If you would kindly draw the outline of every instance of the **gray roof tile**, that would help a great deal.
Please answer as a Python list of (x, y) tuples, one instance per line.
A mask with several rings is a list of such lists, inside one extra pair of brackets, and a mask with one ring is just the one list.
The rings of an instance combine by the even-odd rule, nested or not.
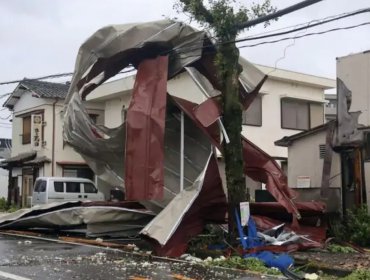
[(59, 83), (55, 83), (36, 80), (32, 80), (24, 79), (24, 80), (20, 82), (20, 87), (24, 87), (29, 90), (37, 94), (39, 97), (44, 98), (58, 98), (65, 99), (66, 96), (68, 92), (69, 86), (70, 85)]

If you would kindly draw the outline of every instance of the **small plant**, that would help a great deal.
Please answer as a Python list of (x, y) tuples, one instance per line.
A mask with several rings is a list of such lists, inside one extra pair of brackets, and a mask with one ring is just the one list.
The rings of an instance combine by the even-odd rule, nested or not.
[(361, 246), (370, 246), (370, 216), (368, 212), (368, 209), (366, 205), (358, 208), (353, 211), (348, 211), (347, 216), (346, 226), (348, 235), (350, 240), (351, 241)]
[(208, 263), (210, 265), (218, 266), (222, 267), (238, 269), (247, 270), (262, 273), (273, 275), (279, 275), (281, 274), (279, 270), (271, 268), (267, 268), (261, 261), (255, 258), (243, 258), (236, 256), (232, 256), (232, 257), (224, 259), (218, 260), (214, 260)]
[(330, 223), (330, 234), (339, 240), (344, 241), (349, 241), (361, 246), (370, 246), (370, 217), (367, 206), (365, 205), (360, 207), (353, 210), (347, 210), (347, 216), (344, 222), (340, 222), (337, 220), (332, 220)]
[(351, 274), (341, 279), (346, 280), (366, 280), (370, 279), (370, 270), (366, 270), (361, 269), (353, 271)]
[(3, 197), (1, 198), (0, 199), (0, 211), (5, 211), (7, 208), (7, 202), (5, 198)]
[(355, 252), (357, 251), (352, 248), (347, 246), (343, 246), (336, 244), (330, 244), (327, 246), (327, 250), (330, 252), (335, 253), (357, 253)]

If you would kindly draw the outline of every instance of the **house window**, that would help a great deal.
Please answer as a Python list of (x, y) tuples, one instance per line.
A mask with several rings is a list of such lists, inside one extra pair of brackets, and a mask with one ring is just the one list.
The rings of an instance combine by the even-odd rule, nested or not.
[(247, 110), (243, 111), (242, 119), (242, 123), (243, 125), (262, 126), (262, 100), (261, 96), (257, 96)]
[(95, 175), (93, 171), (87, 166), (76, 166), (68, 165), (63, 167), (63, 177), (73, 177), (86, 178), (91, 180), (94, 181), (94, 177)]
[(313, 127), (323, 124), (324, 118), (324, 106), (320, 103), (290, 98), (281, 99), (281, 127), (286, 129), (307, 130)]
[(31, 142), (31, 116), (28, 116), (23, 118), (23, 127), (22, 140), (22, 144), (30, 144)]

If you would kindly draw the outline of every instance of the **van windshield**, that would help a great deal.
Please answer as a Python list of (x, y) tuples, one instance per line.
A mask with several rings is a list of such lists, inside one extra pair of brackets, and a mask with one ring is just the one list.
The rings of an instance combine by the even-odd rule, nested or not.
[(46, 190), (46, 181), (44, 180), (37, 180), (35, 184), (34, 191), (37, 192), (45, 192)]

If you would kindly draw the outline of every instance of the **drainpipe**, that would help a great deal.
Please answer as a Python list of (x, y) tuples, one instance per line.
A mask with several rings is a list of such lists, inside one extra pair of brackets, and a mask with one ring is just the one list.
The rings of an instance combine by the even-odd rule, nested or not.
[(58, 98), (56, 98), (52, 105), (53, 107), (52, 124), (52, 157), (51, 161), (52, 165), (52, 176), (54, 176), (55, 172), (55, 124), (56, 120), (55, 113), (56, 103), (58, 102)]

